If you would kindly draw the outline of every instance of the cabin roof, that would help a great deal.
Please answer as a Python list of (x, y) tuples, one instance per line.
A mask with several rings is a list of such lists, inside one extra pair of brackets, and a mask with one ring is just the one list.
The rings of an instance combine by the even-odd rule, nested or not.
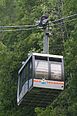
[(32, 55), (36, 56), (49, 57), (59, 58), (63, 58), (63, 56), (59, 55), (46, 54), (40, 53), (32, 53)]

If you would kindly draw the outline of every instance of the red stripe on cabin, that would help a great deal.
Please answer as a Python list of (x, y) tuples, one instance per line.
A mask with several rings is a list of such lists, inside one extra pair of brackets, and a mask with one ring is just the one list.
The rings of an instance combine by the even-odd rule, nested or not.
[[(47, 82), (49, 84), (64, 84), (63, 80), (62, 82), (58, 81), (60, 82), (56, 81), (51, 81), (45, 80), (45, 82)], [(36, 82), (42, 82), (43, 80), (34, 79), (33, 81)]]

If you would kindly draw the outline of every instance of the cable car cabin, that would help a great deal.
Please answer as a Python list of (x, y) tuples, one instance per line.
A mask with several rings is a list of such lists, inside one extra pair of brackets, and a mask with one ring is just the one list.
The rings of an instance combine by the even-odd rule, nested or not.
[(32, 89), (34, 87), (45, 88), (54, 89), (63, 90), (64, 88), (64, 63), (63, 56), (55, 55), (46, 54), (36, 53), (31, 53), (33, 54), (29, 56), (27, 60), (26, 60), (21, 68), (18, 73), (18, 87), (17, 96), (17, 100), (18, 106), (22, 100), (22, 99), (26, 93)]

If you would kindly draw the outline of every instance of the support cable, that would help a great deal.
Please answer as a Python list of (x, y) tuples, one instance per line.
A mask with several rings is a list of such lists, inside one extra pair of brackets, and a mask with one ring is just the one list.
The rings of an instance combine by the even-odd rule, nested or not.
[(7, 26), (0, 26), (1, 30), (3, 28), (31, 28), (39, 26), (37, 25), (19, 25), (17, 26), (11, 25)]
[(66, 19), (70, 19), (74, 17), (75, 18), (77, 18), (77, 14), (75, 14), (73, 15), (67, 16), (57, 20), (52, 21), (48, 24), (54, 23), (58, 23)]

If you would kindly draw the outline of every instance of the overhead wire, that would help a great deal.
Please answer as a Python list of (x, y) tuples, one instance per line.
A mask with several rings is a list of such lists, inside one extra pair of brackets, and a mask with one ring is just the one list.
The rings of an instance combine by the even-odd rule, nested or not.
[(12, 32), (19, 31), (23, 31), (32, 30), (32, 28), (28, 28), (30, 29), (13, 29), (15, 30), (11, 29), (0, 30), (0, 32)]
[[(22, 31), (31, 30), (36, 28), (37, 29), (43, 29), (43, 27), (40, 27), (39, 24), (35, 24), (37, 25), (20, 25), (14, 26), (16, 25), (10, 25), (4, 26), (5, 25), (1, 26), (0, 27), (0, 32), (5, 32), (18, 31)], [(73, 17), (76, 17), (77, 15), (77, 14), (73, 14), (75, 15), (69, 15), (71, 16), (64, 17), (60, 19), (49, 22), (48, 25), (49, 27), (53, 25), (52, 24), (54, 25), (55, 23), (59, 23), (65, 19), (69, 19)], [(14, 29), (11, 29), (12, 27)], [(10, 29), (8, 29), (9, 27)], [(18, 30), (18, 28), (19, 28), (19, 29)], [(26, 28), (26, 29), (25, 30), (25, 28)]]
[(0, 32), (10, 32), (21, 31), (25, 31), (32, 30), (36, 30), (34, 29), (39, 30), (43, 28), (22, 28), (16, 29), (12, 28), (14, 29), (0, 29)]
[[(77, 14), (75, 14), (73, 15), (67, 16), (57, 20), (51, 21), (51, 23), (57, 23), (66, 19), (70, 19), (71, 18), (77, 16)], [(77, 17), (76, 17), (76, 18), (77, 18)]]
[(37, 27), (39, 25), (20, 25), (16, 26), (14, 25), (11, 25), (7, 26), (0, 26), (1, 30), (3, 28), (28, 28)]
[[(5, 26), (4, 25), (0, 26), (0, 28), (32, 28), (33, 26), (33, 28), (38, 26), (40, 25), (37, 24), (33, 25), (15, 25), (17, 26), (13, 25), (9, 25)], [(68, 16), (52, 21), (50, 21), (49, 24), (53, 23), (57, 23), (65, 19), (68, 19), (73, 17), (77, 16), (77, 14), (72, 15)], [(50, 20), (50, 19), (49, 18), (49, 20)], [(76, 17), (76, 18), (77, 18), (77, 17)]]

